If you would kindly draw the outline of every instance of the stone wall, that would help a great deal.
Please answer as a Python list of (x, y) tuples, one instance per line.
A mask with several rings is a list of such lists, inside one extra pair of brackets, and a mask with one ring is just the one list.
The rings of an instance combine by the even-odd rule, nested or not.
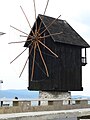
[[(71, 92), (61, 92), (51, 91), (53, 92), (49, 91), (51, 92), (47, 91), (49, 92), (45, 91), (39, 91), (39, 98), (42, 99), (70, 99), (71, 97)], [(42, 105), (48, 105), (48, 102), (47, 101), (43, 101), (39, 104)]]
[[(90, 108), (90, 104), (88, 104), (88, 100), (76, 100), (74, 105), (71, 99), (63, 100), (56, 99), (58, 100), (54, 99), (56, 100), (51, 99), (49, 100), (37, 100), (39, 103), (43, 101), (47, 101), (48, 104), (46, 105), (41, 105), (41, 104), (37, 106), (31, 106), (31, 101), (33, 100), (29, 101), (30, 100), (26, 101), (22, 101), (24, 100), (18, 101), (20, 100), (14, 101), (13, 100), (13, 104), (12, 108), (11, 106), (6, 107), (4, 106), (0, 107), (0, 114), (10, 113), (14, 113), (27, 112), (43, 111), (49, 111), (64, 110), (76, 109), (85, 108)], [(68, 101), (66, 103), (68, 104), (63, 104), (66, 102), (64, 101)]]

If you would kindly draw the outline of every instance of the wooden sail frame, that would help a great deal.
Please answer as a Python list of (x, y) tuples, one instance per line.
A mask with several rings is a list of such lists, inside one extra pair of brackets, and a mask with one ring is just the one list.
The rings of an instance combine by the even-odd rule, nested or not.
[(36, 53), (37, 52), (36, 49), (38, 49), (40, 56), (41, 59), (45, 69), (46, 76), (49, 77), (49, 75), (48, 66), (47, 66), (43, 56), (42, 51), (40, 47), (40, 44), (43, 48), (44, 47), (52, 54), (56, 57), (58, 58), (58, 55), (51, 50), (48, 46), (43, 43), (43, 40), (48, 37), (60, 34), (62, 34), (62, 32), (58, 33), (54, 33), (49, 35), (46, 35), (42, 36), (43, 32), (44, 34), (46, 30), (56, 22), (61, 15), (60, 15), (50, 23), (47, 27), (45, 25), (45, 29), (41, 32), (40, 31), (41, 25), (44, 18), (44, 16), (46, 12), (48, 6), (49, 0), (47, 0), (47, 5), (46, 3), (45, 9), (43, 14), (43, 18), (42, 18), (40, 23), (38, 28), (38, 25), (37, 27), (36, 12), (36, 7), (35, 0), (33, 0), (34, 7), (35, 19), (36, 23), (35, 24), (35, 30), (34, 32), (27, 17), (21, 5), (20, 7), (27, 21), (32, 33), (32, 35), (28, 34), (25, 32), (13, 26), (9, 26), (16, 30), (22, 33), (23, 34), (25, 34), (20, 36), (24, 37), (31, 38), (26, 40), (27, 41), (21, 41), (11, 42), (8, 44), (21, 43), (26, 42), (30, 42), (28, 46), (28, 47), (23, 50), (18, 56), (13, 59), (10, 63), (12, 63), (19, 57), (27, 50), (27, 48), (30, 48), (29, 56), (28, 56), (27, 60), (26, 60), (22, 70), (19, 77), (21, 77), (22, 74), (28, 61), (31, 54), (33, 48), (33, 57), (32, 62), (31, 77), (31, 81), (33, 80), (34, 72), (35, 61)]

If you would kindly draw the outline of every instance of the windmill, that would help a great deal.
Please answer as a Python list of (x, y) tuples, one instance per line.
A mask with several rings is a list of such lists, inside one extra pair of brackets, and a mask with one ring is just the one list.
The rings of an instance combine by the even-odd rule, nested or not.
[[(47, 1), (43, 15), (41, 15), (39, 14), (37, 18), (36, 15), (36, 7), (35, 0), (33, 0), (35, 16), (35, 21), (33, 27), (31, 27), (30, 23), (22, 7), (20, 6), (21, 9), (27, 21), (30, 28), (30, 33), (28, 34), (22, 30), (19, 29), (13, 26), (10, 26), (14, 29), (18, 31), (24, 35), (19, 35), (22, 37), (26, 37), (26, 40), (24, 41), (20, 41), (12, 42), (8, 43), (11, 44), (24, 43), (24, 47), (26, 47), (22, 52), (13, 59), (10, 63), (12, 63), (18, 58), (28, 49), (29, 49), (29, 54), (26, 60), (19, 77), (21, 77), (22, 74), (25, 68), (28, 61), (29, 61), (29, 85), (28, 89), (30, 90), (49, 91), (58, 91), (62, 92), (73, 91), (81, 91), (83, 90), (82, 83), (82, 66), (85, 66), (87, 63), (86, 48), (89, 48), (90, 46), (74, 29), (70, 26), (66, 20), (63, 20), (59, 19), (61, 15), (60, 14), (57, 18), (53, 18), (49, 16), (46, 16), (45, 14), (48, 6), (49, 0), (47, 0)], [(82, 49), (85, 50), (85, 54), (82, 58)]]
[[(42, 21), (38, 23), (37, 21), (36, 14), (36, 7), (35, 0), (33, 0), (34, 8), (35, 16), (35, 20), (36, 22), (34, 26), (34, 30), (32, 26), (31, 28), (31, 25), (21, 5), (20, 7), (26, 19), (31, 30), (30, 34), (28, 34), (25, 32), (11, 25), (10, 27), (11, 27), (16, 30), (24, 34), (25, 35), (19, 35), (22, 37), (26, 37), (26, 41), (23, 41), (11, 42), (8, 44), (21, 43), (25, 42), (25, 44), (27, 47), (27, 48), (25, 48), (20, 54), (13, 59), (10, 63), (12, 63), (26, 51), (27, 49), (28, 48), (29, 48), (29, 55), (24, 65), (19, 77), (21, 77), (22, 74), (30, 57), (32, 57), (31, 74), (31, 79), (30, 79), (32, 82), (34, 74), (35, 70), (34, 71), (35, 65), (35, 63), (39, 65), (39, 67), (43, 73), (45, 73), (46, 76), (49, 77), (49, 73), (48, 68), (43, 56), (42, 52), (41, 47), (43, 47), (49, 51), (50, 53), (51, 54), (57, 58), (58, 58), (58, 55), (46, 45), (45, 45), (43, 41), (46, 41), (44, 40), (52, 35), (53, 36), (60, 34), (62, 34), (62, 32), (54, 33), (50, 35), (46, 35), (44, 34), (48, 28), (54, 24), (58, 19), (61, 15), (57, 16), (59, 17), (57, 18), (50, 23), (42, 32), (41, 28), (42, 30), (42, 22), (44, 18), (44, 16), (46, 12), (48, 6), (49, 0), (47, 0), (47, 1), (43, 15), (42, 20)], [(39, 52), (40, 56), (40, 58), (43, 64), (44, 70), (40, 67), (39, 63), (37, 63), (35, 59), (36, 57), (37, 51)], [(32, 56), (31, 56), (31, 52), (34, 55)]]

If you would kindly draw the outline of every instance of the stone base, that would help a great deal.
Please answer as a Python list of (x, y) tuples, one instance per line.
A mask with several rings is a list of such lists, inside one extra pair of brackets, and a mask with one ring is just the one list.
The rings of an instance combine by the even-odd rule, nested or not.
[(70, 99), (71, 97), (71, 92), (55, 92), (57, 91), (53, 92), (55, 91), (51, 92), (41, 91), (39, 93), (39, 98), (42, 99)]

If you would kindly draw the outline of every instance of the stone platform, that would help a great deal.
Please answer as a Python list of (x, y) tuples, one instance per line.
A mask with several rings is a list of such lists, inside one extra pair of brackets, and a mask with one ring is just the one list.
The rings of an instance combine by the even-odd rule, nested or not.
[(40, 91), (39, 94), (39, 98), (42, 99), (70, 99), (71, 97), (71, 92), (57, 92), (55, 91), (51, 92), (47, 91), (49, 92), (45, 91)]

